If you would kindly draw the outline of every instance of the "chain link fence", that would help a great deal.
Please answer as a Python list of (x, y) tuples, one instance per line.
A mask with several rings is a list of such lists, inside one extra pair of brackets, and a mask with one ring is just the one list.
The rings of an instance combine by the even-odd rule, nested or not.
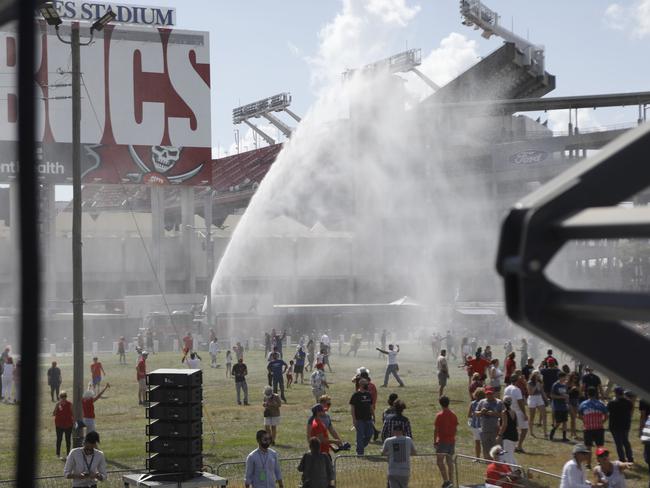
[[(216, 466), (216, 475), (228, 479), (228, 487), (243, 488), (245, 484), (245, 478), (246, 464), (244, 460), (240, 462), (225, 462)], [(294, 457), (290, 458), (281, 458), (279, 459), (282, 476), (285, 487), (299, 487), (301, 479), (301, 474), (297, 469), (302, 457)]]
[[(107, 479), (99, 484), (103, 488), (123, 488), (124, 484), (122, 480), (123, 475), (135, 473), (145, 473), (146, 469), (123, 469), (121, 470), (115, 470), (107, 471)], [(40, 477), (35, 479), (34, 486), (38, 488), (69, 488), (72, 484), (72, 480), (67, 479), (63, 476), (50, 476), (46, 477)], [(12, 488), (17, 487), (17, 480), (0, 480), (0, 488)]]
[[(387, 474), (387, 458), (383, 456), (372, 456), (340, 455), (335, 458), (334, 462), (336, 477), (336, 485), (342, 487), (360, 487), (377, 488), (386, 486)], [(442, 479), (436, 463), (437, 459), (436, 454), (418, 454), (410, 458), (411, 469), (409, 483), (410, 488), (428, 488), (432, 486), (438, 486), (442, 485)]]
[[(485, 486), (488, 465), (493, 464), (506, 467), (516, 475), (511, 485), (515, 488), (555, 488), (560, 485), (561, 477), (541, 470), (491, 461), (458, 454), (452, 457), (453, 481), (456, 487), (462, 486), (467, 487)], [(387, 460), (385, 456), (371, 455), (360, 456), (352, 455), (338, 455), (333, 460), (337, 486), (359, 488), (383, 488), (387, 481)], [(443, 481), (437, 464), (437, 454), (427, 453), (411, 456), (411, 471), (409, 483), (410, 488), (429, 488), (433, 486), (441, 486)], [(220, 463), (214, 470), (209, 466), (203, 468), (228, 480), (228, 486), (232, 488), (244, 488), (246, 461)], [(299, 487), (301, 482), (301, 473), (296, 470), (302, 457), (279, 458), (285, 488)], [(145, 473), (146, 469), (124, 469), (108, 471), (108, 480), (99, 484), (103, 488), (123, 488), (122, 476), (131, 473)], [(50, 476), (35, 479), (35, 486), (39, 488), (62, 488), (71, 486), (71, 481), (61, 476)], [(10, 488), (17, 487), (16, 480), (0, 480), (0, 488)]]
[(528, 486), (532, 488), (555, 488), (559, 486), (561, 481), (561, 476), (556, 474), (549, 473), (544, 471), (533, 468), (529, 468), (527, 471), (528, 481)]

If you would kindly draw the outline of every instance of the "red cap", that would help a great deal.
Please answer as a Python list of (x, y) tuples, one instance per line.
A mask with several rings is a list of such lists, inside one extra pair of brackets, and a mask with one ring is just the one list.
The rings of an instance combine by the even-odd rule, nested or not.
[(596, 450), (596, 456), (599, 457), (605, 455), (609, 455), (609, 451), (606, 449), (601, 447)]
[(324, 364), (322, 363), (317, 363), (316, 366), (317, 369), (324, 369)]
[(491, 387), (486, 387), (484, 391), (485, 391), (486, 395), (488, 393), (495, 393), (494, 389)]

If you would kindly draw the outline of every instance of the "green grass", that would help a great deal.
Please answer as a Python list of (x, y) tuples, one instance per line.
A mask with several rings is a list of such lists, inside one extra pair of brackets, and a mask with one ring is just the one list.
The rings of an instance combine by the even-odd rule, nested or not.
[[(249, 370), (249, 388), (251, 407), (237, 406), (233, 379), (225, 378), (225, 368), (209, 369), (209, 355), (204, 352), (204, 455), (206, 464), (216, 467), (221, 462), (242, 460), (255, 446), (254, 433), (263, 426), (261, 399), (266, 379), (265, 363), (262, 350), (249, 351), (245, 357)], [(145, 408), (138, 406), (134, 354), (128, 355), (128, 365), (118, 365), (117, 355), (100, 355), (111, 386), (104, 398), (96, 403), (97, 429), (101, 436), (101, 449), (106, 453), (110, 469), (143, 468), (145, 456)], [(384, 408), (388, 394), (395, 390), (405, 401), (408, 407), (405, 413), (411, 420), (415, 443), (421, 453), (432, 453), (433, 419), (439, 408), (437, 402), (437, 382), (430, 350), (419, 344), (403, 344), (400, 356), (400, 373), (408, 387), (397, 388), (394, 380), (390, 379), (389, 388), (379, 388), (378, 411)], [(368, 349), (362, 349), (357, 358), (338, 356), (335, 345), (332, 359), (333, 373), (327, 373), (333, 404), (330, 414), (340, 435), (354, 446), (354, 433), (351, 428), (348, 400), (352, 392), (351, 379), (359, 365), (368, 367), (377, 386), (382, 383), (385, 361)], [(308, 383), (293, 386), (287, 391), (288, 404), (281, 407), (282, 420), (279, 430), (276, 449), (282, 457), (298, 457), (306, 450), (305, 424), (313, 398)], [(55, 457), (55, 431), (51, 414), (53, 408), (45, 378), (50, 359), (42, 360), (42, 388), (39, 431), (39, 472), (43, 475), (62, 475), (62, 462)], [(525, 444), (528, 454), (517, 454), (517, 461), (523, 465), (558, 474), (564, 462), (570, 457), (571, 445), (529, 437)], [(452, 399), (451, 407), (459, 417), (460, 423), (456, 452), (473, 456), (473, 442), (465, 421), (468, 403), (465, 372), (454, 366), (447, 393)], [(0, 479), (14, 478), (17, 407), (0, 403)], [(364, 475), (384, 472), (385, 464), (345, 458), (341, 462), (340, 486), (346, 486), (347, 469), (357, 473), (353, 478), (358, 486), (377, 484), (360, 482)], [(164, 353), (150, 356), (148, 363), (149, 371), (162, 367), (181, 367), (179, 354)], [(628, 486), (648, 486), (647, 466), (640, 464), (628, 476)], [(63, 388), (70, 390), (72, 375), (72, 357), (57, 357), (64, 379)], [(632, 445), (638, 462), (642, 462), (642, 447), (633, 428)], [(371, 444), (366, 453), (379, 454), (380, 444)], [(607, 435), (607, 446), (614, 452), (613, 441)], [(639, 425), (636, 411), (633, 425)], [(89, 355), (86, 359), (87, 370), (91, 361)], [(427, 457), (417, 463), (428, 463)]]

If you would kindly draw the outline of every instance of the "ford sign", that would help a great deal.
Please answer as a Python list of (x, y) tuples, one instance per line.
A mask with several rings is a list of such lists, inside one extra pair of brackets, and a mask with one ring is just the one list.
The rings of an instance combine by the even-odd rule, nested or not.
[(548, 157), (548, 153), (544, 151), (531, 150), (527, 150), (512, 155), (510, 158), (511, 163), (519, 165), (524, 164), (533, 164), (538, 163), (544, 161)]

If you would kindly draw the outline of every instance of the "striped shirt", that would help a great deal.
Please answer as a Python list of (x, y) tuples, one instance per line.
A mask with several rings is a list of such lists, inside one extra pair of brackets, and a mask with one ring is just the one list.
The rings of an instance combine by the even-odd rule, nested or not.
[(606, 405), (600, 401), (595, 399), (589, 399), (582, 402), (579, 407), (578, 410), (583, 420), (584, 430), (599, 430), (604, 428), (604, 423), (607, 417), (608, 411)]
[(646, 443), (650, 443), (650, 417), (649, 415), (642, 430), (641, 436), (640, 438), (641, 442)]
[(394, 413), (396, 414), (390, 414), (385, 417), (383, 427), (381, 432), (381, 436), (382, 440), (385, 440), (393, 435), (393, 429), (395, 425), (401, 425), (404, 436), (412, 438), (411, 426), (408, 418), (404, 416)]

